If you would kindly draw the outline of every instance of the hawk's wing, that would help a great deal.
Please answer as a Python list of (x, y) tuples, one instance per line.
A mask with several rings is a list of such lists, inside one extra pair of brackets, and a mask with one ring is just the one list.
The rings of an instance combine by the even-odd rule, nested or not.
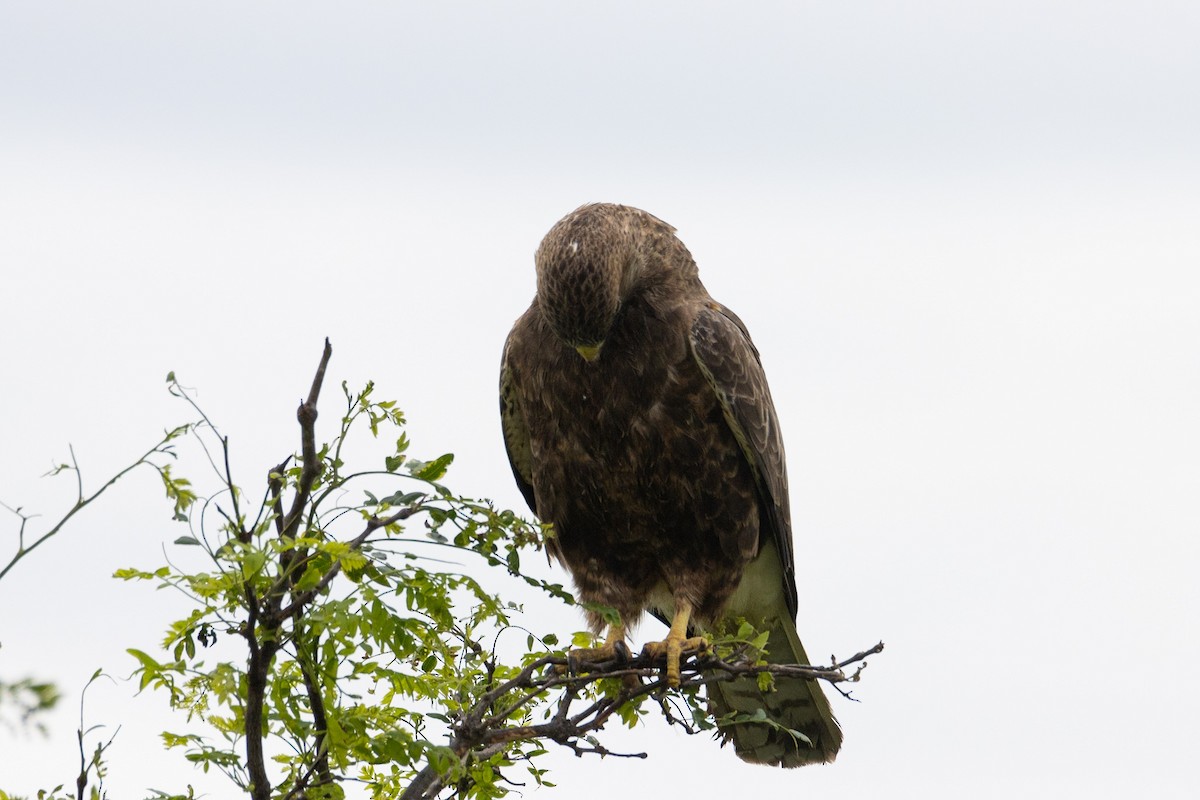
[(501, 421), (506, 450), (517, 485), (534, 514), (538, 514), (533, 483), (532, 457), (529, 433), (524, 414), (521, 409), (516, 381), (516, 365), (510, 363), (510, 355), (515, 337), (520, 336), (521, 318), (505, 342), (499, 385)]
[(774, 406), (758, 353), (745, 326), (735, 313), (715, 301), (706, 300), (691, 327), (691, 346), (695, 359), (719, 399), (726, 420), (752, 469), (763, 512), (763, 530), (775, 543), (782, 566), (787, 606), (794, 619), (797, 609), (797, 601), (784, 447)]
[[(694, 356), (718, 398), (728, 424), (752, 468), (762, 510), (762, 534), (771, 538), (759, 544), (759, 556), (748, 566), (739, 592), (748, 590), (745, 607), (755, 609), (755, 624), (770, 632), (768, 660), (773, 663), (810, 663), (794, 627), (797, 603), (784, 450), (778, 422), (759, 356), (743, 323), (732, 311), (713, 301), (706, 301), (691, 327), (691, 342)], [(774, 691), (764, 692), (753, 677), (711, 684), (708, 697), (717, 720), (732, 714), (765, 714), (770, 723), (745, 722), (721, 727), (722, 735), (732, 740), (739, 757), (749, 761), (790, 767), (835, 760), (843, 736), (817, 680), (778, 679)], [(804, 738), (791, 735), (798, 730)]]

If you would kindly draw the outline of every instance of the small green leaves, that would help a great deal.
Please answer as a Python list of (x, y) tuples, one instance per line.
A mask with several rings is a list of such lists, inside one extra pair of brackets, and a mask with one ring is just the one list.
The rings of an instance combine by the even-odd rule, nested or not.
[(141, 664), (134, 674), (140, 673), (139, 692), (149, 686), (156, 688), (167, 688), (174, 696), (176, 693), (176, 675), (183, 672), (183, 666), (178, 660), (172, 663), (160, 663), (143, 651), (136, 649), (130, 648), (126, 650)]
[(310, 788), (305, 791), (305, 796), (311, 800), (344, 800), (345, 792), (339, 784), (335, 783), (331, 783)]
[(171, 571), (169, 567), (163, 566), (152, 572), (144, 571), (131, 568), (122, 568), (115, 571), (112, 577), (123, 580), (141, 580), (160, 579), (168, 577)]
[(191, 482), (185, 478), (177, 478), (171, 475), (171, 465), (167, 464), (159, 467), (159, 473), (169, 499), (173, 500), (175, 509), (174, 520), (187, 522), (186, 512), (198, 497), (191, 488)]
[(405, 463), (408, 456), (404, 455), (409, 446), (409, 441), (406, 434), (402, 433), (397, 440), (396, 445), (395, 454), (385, 457), (385, 464), (388, 472), (394, 472)]

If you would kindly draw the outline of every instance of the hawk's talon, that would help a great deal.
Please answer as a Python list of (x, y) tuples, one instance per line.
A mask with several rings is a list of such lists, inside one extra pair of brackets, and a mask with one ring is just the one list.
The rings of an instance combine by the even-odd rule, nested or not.
[(682, 655), (690, 655), (701, 654), (707, 651), (710, 645), (709, 641), (703, 636), (697, 636), (689, 638), (669, 634), (665, 640), (658, 642), (648, 642), (643, 649), (643, 655), (653, 660), (657, 660), (666, 657), (666, 675), (667, 683), (670, 688), (678, 688), (681, 682), (681, 674), (680, 670)]

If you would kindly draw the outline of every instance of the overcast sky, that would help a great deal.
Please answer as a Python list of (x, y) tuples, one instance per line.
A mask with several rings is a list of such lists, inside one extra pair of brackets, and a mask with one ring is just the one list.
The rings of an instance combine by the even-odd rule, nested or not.
[[(235, 468), (249, 486), (296, 446), (294, 412), (328, 335), (336, 348), (329, 383), (374, 381), (409, 412), (415, 453), (456, 452), (450, 484), (522, 510), (499, 437), (495, 384), (501, 343), (534, 292), (532, 252), (554, 221), (588, 200), (635, 204), (677, 226), (713, 295), (740, 313), (760, 347), (788, 444), (801, 604), (799, 631), (815, 659), (886, 641), (851, 703), (833, 699), (847, 739), (836, 764), (786, 772), (745, 765), (704, 738), (686, 738), (655, 723), (613, 741), (652, 754), (648, 761), (556, 759), (553, 789), (528, 795), (589, 800), (697, 787), (721, 798), (746, 790), (798, 797), (1195, 797), (1200, 548), (1200, 5), (1182, 2), (678, 3), (101, 3), (4, 1), (0, 9), (0, 501), (52, 517), (71, 501), (71, 482), (38, 477), (74, 447), (91, 485), (134, 458), (165, 428), (191, 418), (162, 382), (173, 369), (233, 441)], [(179, 607), (159, 592), (110, 580), (114, 568), (161, 564), (162, 546), (181, 534), (150, 472), (132, 478), (0, 583), (0, 678), (53, 678), (66, 694), (48, 740), (0, 730), (0, 787), (22, 793), (74, 779), (73, 736), (79, 689), (97, 667), (124, 676), (133, 668), (125, 647), (151, 648)], [(89, 695), (88, 722), (125, 723), (112, 749), (111, 796), (194, 783), (223, 798), (231, 788), (161, 751), (156, 732), (184, 727), (127, 684), (103, 683)], [(16, 517), (0, 517), (0, 560), (15, 546)]]

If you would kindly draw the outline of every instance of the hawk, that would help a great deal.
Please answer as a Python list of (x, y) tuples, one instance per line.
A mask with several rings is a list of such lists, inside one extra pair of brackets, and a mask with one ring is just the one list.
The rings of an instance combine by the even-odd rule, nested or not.
[[(678, 686), (680, 655), (703, 645), (699, 635), (742, 617), (769, 633), (768, 661), (809, 664), (794, 624), (797, 602), (784, 449), (777, 418), (757, 349), (737, 314), (709, 297), (692, 256), (669, 225), (640, 209), (614, 204), (588, 204), (568, 214), (549, 231), (536, 252), (537, 295), (515, 324), (505, 343), (500, 382), (501, 427), (516, 482), (535, 515), (555, 528), (548, 550), (568, 569), (581, 599), (617, 609), (622, 623), (607, 626), (599, 613), (587, 612), (594, 633), (606, 632), (603, 646), (586, 654), (593, 660), (611, 657), (646, 610), (671, 624), (666, 640), (648, 647), (667, 657), (667, 683)], [(735, 681), (710, 684), (709, 700), (718, 719), (730, 712), (765, 713), (769, 722), (740, 722), (721, 729), (743, 760), (789, 767), (834, 760), (843, 734), (817, 681), (781, 678), (765, 693), (751, 677)]]

